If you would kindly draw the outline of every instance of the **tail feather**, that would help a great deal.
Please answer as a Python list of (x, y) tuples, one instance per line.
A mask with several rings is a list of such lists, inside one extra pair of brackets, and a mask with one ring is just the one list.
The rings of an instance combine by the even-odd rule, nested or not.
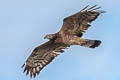
[(94, 48), (99, 46), (101, 43), (101, 41), (99, 40), (94, 40), (94, 42), (90, 47), (90, 48)]
[(101, 43), (101, 41), (99, 40), (90, 40), (86, 39), (85, 43), (81, 44), (81, 46), (88, 47), (89, 48), (93, 48), (98, 47)]

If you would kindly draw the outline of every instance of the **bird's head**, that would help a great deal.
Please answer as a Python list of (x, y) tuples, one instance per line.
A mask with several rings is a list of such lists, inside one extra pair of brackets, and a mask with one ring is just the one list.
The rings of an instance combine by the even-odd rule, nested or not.
[(56, 38), (56, 34), (48, 34), (43, 38), (45, 39), (54, 40)]

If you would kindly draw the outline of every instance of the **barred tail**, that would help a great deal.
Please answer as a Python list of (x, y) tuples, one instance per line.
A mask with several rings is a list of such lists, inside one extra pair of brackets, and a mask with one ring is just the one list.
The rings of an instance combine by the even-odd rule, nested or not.
[(86, 39), (85, 43), (82, 43), (81, 46), (90, 47), (88, 48), (93, 48), (98, 47), (101, 43), (101, 41), (99, 40), (88, 40)]

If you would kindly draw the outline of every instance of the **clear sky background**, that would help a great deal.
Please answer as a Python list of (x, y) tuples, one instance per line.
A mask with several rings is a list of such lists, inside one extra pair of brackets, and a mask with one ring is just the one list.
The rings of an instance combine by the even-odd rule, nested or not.
[(101, 10), (104, 10), (108, 12), (106, 13), (101, 15), (96, 21), (92, 23), (92, 27), (85, 33), (83, 37), (85, 38), (102, 40), (102, 44), (99, 48), (91, 49), (79, 46), (73, 46), (68, 49), (54, 60), (54, 61), (44, 68), (41, 72), (36, 78), (31, 80), (120, 80), (120, 8), (120, 1), (118, 0), (0, 0), (0, 80), (30, 80), (30, 77), (23, 74), (23, 70), (21, 67), (31, 53), (34, 48), (39, 45), (47, 41), (42, 38), (47, 34), (52, 33), (58, 32), (61, 27), (62, 23), (62, 21), (64, 18), (77, 12), (87, 5), (91, 5), (92, 6), (96, 4), (97, 4), (102, 7)]

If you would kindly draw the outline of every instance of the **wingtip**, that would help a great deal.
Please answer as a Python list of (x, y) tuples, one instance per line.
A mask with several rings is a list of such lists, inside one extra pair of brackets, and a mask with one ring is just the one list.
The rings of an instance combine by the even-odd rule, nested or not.
[(99, 13), (106, 13), (106, 11), (100, 10)]
[[(99, 11), (99, 13), (106, 13), (106, 11), (103, 11), (103, 10), (98, 10), (99, 9), (101, 8), (101, 6), (99, 6), (96, 4), (95, 5), (89, 8), (88, 8), (89, 7), (89, 5), (86, 6), (86, 7), (83, 8), (80, 12), (83, 12), (83, 11), (95, 11), (95, 10), (98, 10)], [(98, 7), (97, 7), (98, 6)], [(88, 8), (88, 9), (87, 8)]]
[(21, 67), (22, 69), (25, 65), (25, 62)]
[(97, 4), (87, 9), (88, 10), (94, 9), (97, 5)]
[(88, 8), (90, 6), (88, 5), (84, 7), (80, 12), (81, 12)]

